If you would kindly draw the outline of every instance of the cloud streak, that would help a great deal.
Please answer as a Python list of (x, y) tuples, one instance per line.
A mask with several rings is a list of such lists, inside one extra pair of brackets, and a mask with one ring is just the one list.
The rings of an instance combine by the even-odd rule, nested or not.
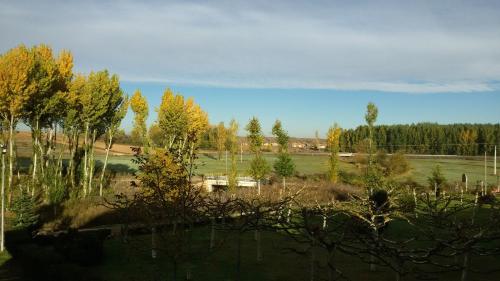
[(458, 1), (368, 1), (364, 2), (300, 1), (154, 1), (143, 3), (128, 1), (37, 1), (33, 3), (21, 1), (0, 1), (0, 32), (2, 36), (0, 51), (4, 51), (20, 43), (31, 44), (46, 42), (57, 49), (68, 48), (74, 53), (77, 70), (86, 72), (92, 69), (108, 68), (127, 80), (155, 81), (225, 87), (363, 90), (415, 93), (472, 92), (495, 90), (491, 83), (500, 77), (500, 6), (493, 1), (462, 2)]

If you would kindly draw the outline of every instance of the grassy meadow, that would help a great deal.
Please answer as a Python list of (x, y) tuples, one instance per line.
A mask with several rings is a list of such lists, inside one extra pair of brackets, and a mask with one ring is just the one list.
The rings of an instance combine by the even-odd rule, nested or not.
[[(449, 183), (460, 182), (462, 174), (467, 173), (469, 180), (469, 186), (473, 186), (479, 181), (484, 180), (484, 160), (472, 159), (428, 157), (409, 157), (408, 161), (411, 167), (410, 171), (397, 178), (402, 180), (410, 178), (420, 184), (427, 185), (427, 179), (431, 174), (433, 169), (436, 165), (440, 165), (443, 173), (447, 179)], [(322, 174), (326, 172), (328, 168), (328, 156), (321, 154), (293, 154), (292, 157), (296, 166), (297, 173), (300, 175), (309, 175)], [(224, 157), (220, 160), (217, 159), (217, 153), (200, 153), (197, 162), (197, 174), (202, 175), (221, 175), (226, 173), (226, 162)], [(118, 172), (131, 172), (137, 168), (135, 164), (131, 162), (132, 156), (111, 156), (109, 160), (110, 168)], [(241, 174), (247, 174), (252, 156), (248, 154), (244, 154), (241, 160), (239, 154), (237, 160), (238, 169)], [(345, 172), (354, 173), (362, 172), (351, 161), (353, 159), (343, 158), (340, 163), (340, 169)], [(493, 167), (492, 158), (490, 157), (487, 163), (487, 179), (489, 184), (496, 185), (498, 178), (493, 173)], [(276, 154), (265, 154), (266, 160), (272, 165), (276, 158)], [(100, 154), (96, 159), (103, 161), (104, 157)], [(228, 170), (231, 164), (228, 158)]]

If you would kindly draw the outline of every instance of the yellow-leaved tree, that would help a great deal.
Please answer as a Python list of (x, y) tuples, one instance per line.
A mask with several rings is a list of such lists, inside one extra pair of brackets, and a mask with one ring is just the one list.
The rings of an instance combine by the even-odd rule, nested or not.
[[(187, 158), (191, 168), (193, 165), (193, 157), (203, 134), (208, 128), (208, 116), (192, 98), (185, 100), (183, 96), (179, 94), (174, 94), (172, 90), (167, 88), (164, 93), (160, 106), (157, 108), (158, 116), (157, 123), (161, 131), (163, 136), (166, 140), (165, 145), (166, 149), (174, 153), (179, 157)], [(192, 175), (192, 170), (190, 170), (189, 175)]]
[(340, 137), (342, 133), (342, 129), (341, 129), (336, 122), (334, 125), (329, 128), (327, 135), (327, 146), (330, 153), (329, 162), (329, 169), (328, 173), (329, 179), (332, 183), (337, 183), (339, 177), (338, 156), (340, 148)]
[(140, 90), (136, 90), (130, 100), (130, 106), (134, 114), (134, 119), (133, 128), (131, 133), (133, 141), (145, 147), (148, 145), (148, 139), (146, 121), (148, 117), (149, 112), (148, 105), (146, 98), (142, 95)]
[[(62, 51), (57, 58), (53, 54), (52, 49), (46, 45), (38, 45), (31, 48), (35, 62), (35, 68), (32, 78), (32, 83), (35, 88), (34, 92), (25, 103), (23, 111), (23, 117), (24, 123), (30, 126), (33, 146), (33, 150), (32, 179), (34, 184), (37, 180), (37, 173), (39, 167), (41, 175), (40, 179), (44, 177), (44, 168), (49, 165), (50, 157), (53, 151), (57, 124), (61, 119), (65, 111), (63, 104), (63, 93), (67, 91), (72, 77), (73, 58), (70, 52)], [(47, 142), (42, 142), (41, 139), (44, 130), (45, 130)], [(35, 189), (33, 184), (32, 194), (34, 194)]]
[(227, 130), (225, 126), (224, 122), (220, 122), (217, 126), (216, 135), (216, 141), (218, 156), (218, 160), (221, 160), (222, 155), (223, 151), (224, 153), (225, 147), (227, 136)]
[(14, 131), (18, 122), (22, 116), (26, 104), (30, 97), (36, 93), (37, 88), (32, 78), (36, 70), (36, 60), (33, 52), (28, 49), (23, 44), (4, 53), (0, 58), (0, 114), (5, 123), (8, 124), (8, 154), (9, 164), (8, 183), (7, 187), (9, 191), (9, 200), (10, 202), (12, 191), (12, 186), (14, 163)]

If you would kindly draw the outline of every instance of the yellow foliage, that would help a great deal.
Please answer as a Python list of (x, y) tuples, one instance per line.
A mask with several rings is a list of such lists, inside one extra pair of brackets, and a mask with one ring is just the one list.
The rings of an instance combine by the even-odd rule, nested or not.
[(337, 183), (339, 175), (338, 166), (338, 155), (340, 143), (340, 137), (343, 130), (335, 123), (334, 126), (330, 127), (327, 134), (327, 145), (331, 153), (329, 161), (329, 178), (332, 183)]
[(335, 125), (329, 128), (327, 135), (327, 145), (330, 150), (337, 149), (338, 152), (338, 150), (340, 142), (340, 138), (342, 131), (342, 129), (338, 127), (338, 126), (336, 123)]
[(203, 133), (207, 130), (209, 125), (207, 113), (202, 110), (200, 106), (196, 104), (192, 98), (185, 100), (183, 96), (179, 94), (174, 94), (171, 89), (167, 88), (164, 93), (159, 108), (157, 108), (158, 116), (158, 123), (164, 135), (168, 140), (168, 146), (170, 147), (174, 145), (175, 141), (182, 140), (185, 142), (188, 138), (192, 145), (200, 140)]
[(32, 73), (34, 72), (35, 64), (35, 57), (33, 53), (23, 45), (21, 45), (8, 51), (0, 57), (0, 111), (3, 117), (8, 120), (18, 118), (21, 114), (24, 106), (30, 97), (36, 90), (36, 85), (31, 81)]
[(136, 90), (134, 94), (130, 100), (130, 106), (135, 115), (134, 120), (134, 124), (132, 134), (133, 138), (138, 141), (140, 140), (144, 145), (147, 139), (147, 135), (146, 120), (148, 116), (149, 111), (147, 102), (144, 96), (141, 94), (140, 90)]

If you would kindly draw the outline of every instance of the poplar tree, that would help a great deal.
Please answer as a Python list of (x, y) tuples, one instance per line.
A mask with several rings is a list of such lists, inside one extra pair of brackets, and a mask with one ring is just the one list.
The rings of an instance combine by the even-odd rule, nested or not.
[(104, 163), (102, 168), (101, 173), (99, 184), (99, 195), (102, 196), (104, 177), (108, 161), (109, 153), (111, 148), (113, 144), (113, 138), (120, 126), (122, 121), (126, 114), (129, 106), (128, 97), (124, 96), (123, 92), (121, 90), (111, 92), (113, 95), (110, 100), (108, 113), (110, 113), (105, 120), (104, 126), (105, 126), (106, 153)]
[(272, 130), (273, 135), (275, 136), (277, 141), (279, 145), (279, 151), (278, 158), (274, 164), (274, 169), (277, 174), (282, 177), (282, 181), (283, 189), (284, 191), (286, 188), (286, 178), (292, 176), (295, 171), (295, 165), (292, 159), (288, 153), (288, 147), (289, 137), (287, 132), (282, 128), (281, 120), (276, 120)]
[(157, 109), (158, 115), (157, 123), (163, 135), (166, 140), (165, 144), (165, 148), (170, 151), (175, 152), (178, 157), (188, 158), (190, 170), (189, 175), (192, 176), (194, 162), (195, 152), (201, 140), (203, 133), (208, 129), (208, 116), (192, 98), (185, 100), (183, 96), (179, 94), (175, 95), (171, 89), (167, 88), (164, 93), (161, 104)]
[(77, 174), (76, 172), (81, 162), (81, 156), (79, 147), (80, 145), (80, 135), (83, 131), (82, 108), (80, 101), (80, 97), (84, 95), (86, 81), (86, 77), (81, 74), (77, 74), (70, 83), (69, 90), (66, 94), (64, 100), (65, 114), (62, 119), (62, 124), (63, 131), (67, 138), (69, 154), (70, 154), (68, 168), (71, 185), (74, 189), (77, 184)]
[(237, 165), (238, 143), (238, 135), (237, 137), (238, 129), (238, 123), (233, 119), (229, 122), (229, 127), (227, 137), (227, 149), (229, 150), (231, 157), (231, 166), (230, 171), (228, 177), (228, 183), (229, 189), (234, 190), (237, 186), (238, 182), (237, 181)]
[(329, 162), (329, 180), (333, 183), (338, 183), (339, 171), (338, 163), (339, 165), (338, 155), (340, 148), (340, 138), (342, 131), (336, 122), (334, 125), (329, 128), (327, 135), (327, 147), (330, 153)]
[[(66, 125), (75, 127), (69, 130), (73, 133), (74, 145), (78, 146), (78, 136), (82, 127), (84, 136), (83, 149), (84, 156), (83, 163), (83, 183), (82, 187), (83, 195), (86, 196), (92, 192), (92, 181), (94, 173), (95, 162), (94, 155), (94, 147), (96, 139), (106, 132), (107, 126), (121, 104), (123, 98), (117, 75), (110, 75), (107, 70), (96, 72), (91, 72), (88, 77), (82, 76), (76, 77), (69, 92), (68, 103), (72, 106), (65, 120), (69, 123)], [(73, 171), (76, 168), (72, 167)]]
[(181, 95), (174, 95), (173, 91), (168, 87), (163, 94), (161, 104), (157, 109), (158, 115), (158, 124), (166, 139), (166, 148), (169, 149), (176, 147), (181, 148), (183, 140), (187, 128), (188, 118), (185, 110), (184, 101), (184, 97)]
[(132, 132), (131, 134), (134, 141), (141, 144), (142, 146), (146, 147), (148, 142), (146, 122), (149, 113), (148, 104), (146, 98), (141, 94), (140, 90), (136, 90), (134, 94), (130, 100), (130, 106), (134, 114), (134, 120)]
[[(63, 101), (63, 93), (67, 91), (73, 74), (72, 73), (73, 59), (71, 53), (63, 50), (56, 59), (50, 47), (45, 45), (38, 45), (31, 48), (35, 61), (35, 69), (33, 80), (36, 89), (34, 93), (26, 102), (23, 115), (24, 123), (30, 126), (33, 146), (32, 160), (32, 179), (34, 183), (37, 178), (37, 169), (39, 165), (41, 174), (43, 178), (44, 167), (49, 165), (49, 155), (53, 148), (57, 124), (61, 119), (64, 113)], [(45, 144), (41, 139), (44, 128), (48, 130)], [(34, 185), (32, 191), (32, 196), (34, 193)]]
[(218, 155), (218, 160), (221, 160), (222, 154), (224, 152), (227, 136), (227, 131), (225, 127), (224, 122), (220, 122), (217, 126), (216, 142)]
[(373, 143), (374, 139), (373, 134), (374, 126), (374, 122), (375, 124), (378, 114), (378, 109), (375, 105), (374, 103), (370, 102), (367, 106), (367, 110), (365, 115), (365, 119), (368, 126), (369, 132), (369, 165), (370, 169), (371, 169), (373, 158), (374, 147)]
[(14, 163), (14, 131), (24, 111), (25, 106), (28, 100), (35, 94), (37, 89), (36, 85), (32, 79), (35, 75), (36, 71), (36, 60), (34, 54), (27, 48), (23, 44), (4, 53), (0, 58), (0, 114), (5, 123), (8, 125), (8, 153), (9, 165), (7, 189), (9, 190), (9, 203), (11, 198)]
[(262, 155), (261, 149), (262, 147), (264, 138), (262, 132), (260, 124), (257, 118), (253, 117), (249, 122), (245, 128), (248, 131), (247, 140), (249, 142), (250, 150), (254, 153), (254, 157), (250, 164), (250, 168), (249, 172), (253, 178), (257, 181), (258, 195), (260, 195), (261, 185), (261, 181), (268, 173), (270, 169), (268, 164)]

